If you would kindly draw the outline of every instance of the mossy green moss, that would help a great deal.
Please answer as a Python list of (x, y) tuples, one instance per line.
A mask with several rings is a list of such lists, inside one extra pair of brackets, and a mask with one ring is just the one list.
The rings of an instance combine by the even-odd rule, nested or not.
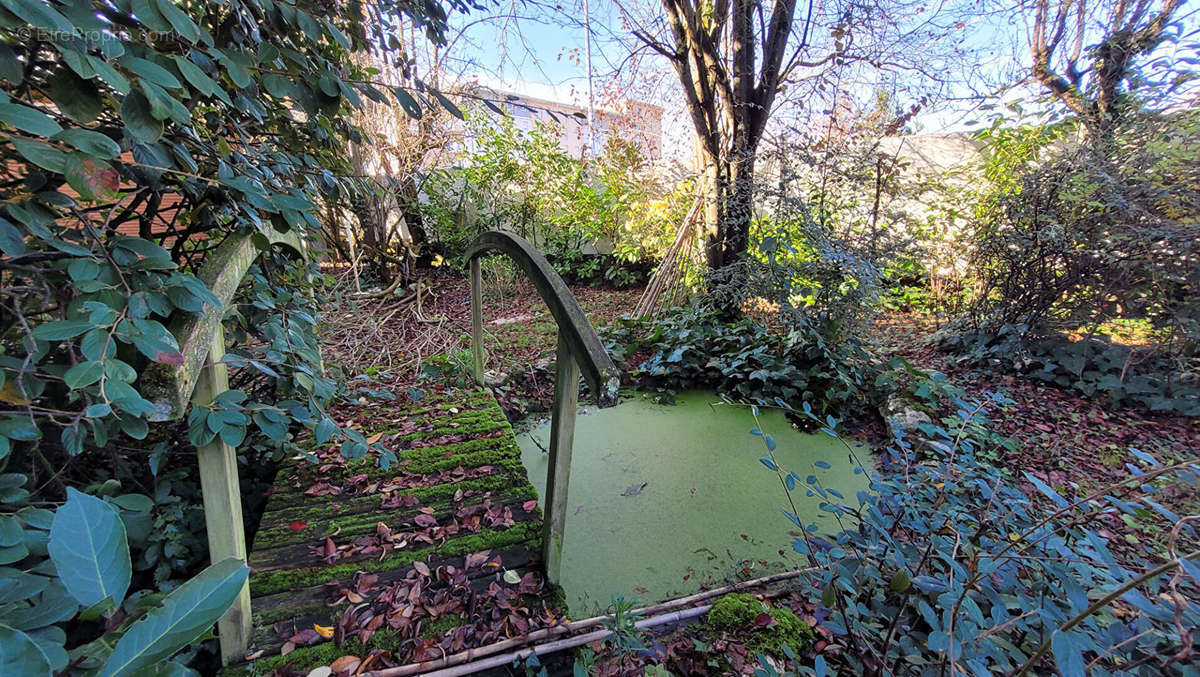
[[(269, 628), (279, 621), (291, 620), (308, 616), (317, 616), (323, 613), (328, 614), (331, 623), (335, 613), (340, 615), (342, 608), (330, 609), (322, 599), (308, 603), (293, 605), (283, 605), (264, 611), (255, 610), (254, 604), (252, 604), (252, 623), (256, 629)], [(330, 625), (329, 621), (321, 624)]]
[(332, 579), (348, 578), (358, 571), (384, 571), (407, 566), (414, 561), (423, 560), (435, 555), (452, 556), (513, 545), (539, 537), (540, 522), (518, 523), (505, 530), (484, 529), (477, 533), (453, 539), (437, 546), (418, 550), (400, 551), (382, 559), (369, 559), (326, 566), (274, 571), (253, 575), (250, 582), (251, 595), (257, 596), (302, 587), (320, 585)]
[(446, 427), (439, 429), (409, 433), (398, 440), (401, 445), (407, 445), (417, 441), (451, 435), (474, 436), (491, 434), (509, 427), (506, 420), (498, 420), (489, 413), (487, 416), (481, 416), (476, 420), (458, 421), (461, 425), (457, 427)]
[(305, 671), (329, 665), (342, 656), (351, 655), (365, 658), (371, 650), (389, 650), (398, 646), (400, 640), (397, 632), (389, 628), (384, 628), (374, 634), (370, 641), (370, 647), (365, 646), (354, 636), (338, 646), (331, 642), (324, 642), (315, 646), (298, 648), (285, 656), (278, 655), (260, 659), (249, 664), (227, 668), (218, 673), (220, 677), (237, 677), (253, 675), (268, 675), (287, 664), (293, 671)]
[[(345, 514), (343, 510), (335, 514), (344, 516), (310, 522), (305, 529), (294, 531), (287, 527), (276, 527), (256, 537), (256, 550), (292, 544), (304, 543), (336, 533), (344, 538), (374, 532), (377, 524), (381, 521), (393, 527), (411, 517), (416, 513), (391, 511)], [(489, 486), (496, 490), (492, 497), (492, 505), (501, 505), (536, 497), (533, 487), (527, 484), (510, 489), (503, 489), (513, 485), (512, 477), (506, 475), (486, 478), (491, 482), (476, 482), (475, 486)], [(438, 494), (440, 501), (422, 500), (423, 506), (435, 508), (434, 516), (439, 519), (455, 510), (458, 504), (448, 502), (457, 490), (468, 490), (467, 482), (454, 485), (441, 485), (432, 488), (449, 490)], [(324, 514), (329, 515), (331, 511), (325, 510)]]
[[(331, 475), (329, 481), (336, 484), (340, 479), (363, 473), (373, 480), (381, 480), (397, 476), (401, 472), (416, 474), (427, 474), (452, 470), (458, 467), (473, 468), (485, 465), (498, 465), (505, 459), (515, 460), (506, 467), (520, 467), (519, 448), (507, 437), (472, 440), (456, 444), (404, 451), (400, 460), (408, 460), (407, 464), (402, 466), (394, 464), (387, 470), (367, 463), (356, 464)], [(274, 511), (293, 504), (309, 501), (313, 499), (299, 489), (290, 486), (290, 480), (285, 480), (287, 488), (279, 490), (272, 496), (269, 510)], [(337, 497), (330, 497), (335, 503)]]
[(427, 639), (435, 639), (441, 637), (451, 630), (461, 625), (465, 618), (460, 614), (451, 614), (435, 619), (427, 619), (423, 621), (420, 636)]
[[(780, 647), (786, 644), (798, 653), (808, 650), (813, 638), (813, 630), (808, 624), (802, 621), (789, 609), (771, 606), (746, 593), (732, 593), (719, 598), (713, 605), (705, 620), (706, 628), (713, 632), (734, 634), (747, 639), (747, 647), (780, 656)], [(755, 620), (763, 613), (769, 614), (774, 623), (766, 627), (759, 626)]]
[[(262, 523), (268, 527), (260, 530), (255, 542), (257, 546), (271, 547), (280, 543), (277, 534), (289, 535), (294, 533), (288, 525), (292, 522), (299, 521), (311, 522), (310, 527), (300, 532), (306, 539), (318, 533), (317, 522), (328, 517), (331, 512), (328, 505), (292, 508), (284, 507), (274, 507), (262, 517)], [(461, 482), (414, 488), (397, 492), (398, 496), (410, 495), (418, 499), (422, 505), (428, 505), (451, 498), (457, 491), (498, 492), (517, 483), (513, 475), (503, 471), (499, 473)], [(337, 514), (359, 514), (379, 511), (382, 500), (382, 495), (373, 494), (340, 501)]]

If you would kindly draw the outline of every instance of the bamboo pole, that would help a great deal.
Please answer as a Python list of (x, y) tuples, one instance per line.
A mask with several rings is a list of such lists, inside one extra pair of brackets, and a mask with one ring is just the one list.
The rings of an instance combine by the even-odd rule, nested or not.
[[(610, 618), (606, 614), (542, 629), (528, 634), (450, 655), (440, 659), (363, 673), (362, 677), (404, 677), (480, 660), (486, 657), (539, 641), (575, 632), (599, 625)], [(700, 602), (722, 595), (742, 591), (796, 578), (813, 569), (809, 568), (778, 573), (721, 587), (634, 610), (635, 615), (655, 614)], [(763, 596), (772, 597), (772, 592)]]
[[(209, 443), (197, 449), (203, 503), (211, 561), (215, 563), (234, 556), (246, 563), (247, 557), (237, 463), (236, 450), (222, 441), (219, 436)], [(251, 635), (251, 615), (248, 580), (243, 586), (233, 605), (217, 623), (222, 662), (226, 665), (242, 660)], [(209, 353), (209, 362), (202, 369), (192, 397), (193, 406), (207, 407), (219, 395), (229, 389), (227, 366), (221, 361), (225, 353), (223, 329), (218, 323), (213, 335)]]

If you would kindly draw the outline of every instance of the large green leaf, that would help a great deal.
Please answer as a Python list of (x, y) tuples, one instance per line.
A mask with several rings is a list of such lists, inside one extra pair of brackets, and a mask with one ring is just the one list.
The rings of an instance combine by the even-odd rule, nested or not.
[(130, 584), (131, 563), (125, 529), (118, 510), (101, 499), (67, 488), (68, 500), (56, 513), (51, 528), (48, 549), (62, 582), (72, 596), (85, 606), (91, 606), (109, 598), (118, 606), (123, 600)]
[(26, 139), (12, 138), (11, 142), (18, 152), (32, 163), (46, 170), (60, 174), (65, 171), (67, 156), (64, 152), (47, 144)]
[[(71, 69), (61, 69), (49, 80), (48, 95), (61, 112), (77, 122), (86, 123), (96, 120), (101, 112), (103, 105), (98, 88), (94, 82), (80, 77)], [(115, 87), (124, 79), (104, 62), (97, 58), (96, 63), (112, 72), (104, 79)]]
[(62, 130), (61, 126), (46, 114), (36, 109), (26, 106), (10, 103), (0, 103), (0, 121), (22, 131), (39, 136), (52, 136)]
[(75, 27), (72, 23), (51, 7), (37, 0), (0, 0), (0, 4), (13, 13), (33, 26), (40, 28), (48, 32), (70, 34), (75, 31)]
[(211, 566), (170, 593), (164, 600), (162, 606), (150, 612), (128, 630), (120, 640), (100, 672), (98, 677), (113, 677), (130, 675), (166, 659), (181, 648), (192, 642), (212, 626), (234, 602), (248, 577), (249, 569), (240, 560), (230, 558)]
[(5, 625), (0, 625), (0, 663), (4, 668), (5, 674), (33, 677), (44, 675), (50, 677), (53, 673), (50, 659), (38, 644), (28, 634)]
[(98, 381), (104, 373), (104, 366), (103, 362), (97, 361), (86, 361), (75, 365), (68, 370), (64, 376), (64, 380), (69, 388), (76, 389), (88, 386)]
[(460, 119), (464, 119), (464, 115), (459, 108), (437, 89), (430, 87), (429, 91), (448, 112)]
[(152, 115), (150, 103), (144, 94), (139, 91), (133, 90), (123, 98), (121, 109), (121, 117), (126, 126), (127, 131), (137, 140), (143, 143), (152, 143), (161, 138), (164, 130), (164, 123)]
[(157, 6), (162, 15), (171, 23), (177, 33), (193, 43), (200, 40), (200, 31), (197, 25), (187, 13), (181, 9), (171, 0), (157, 0)]
[(53, 139), (67, 143), (84, 152), (106, 160), (113, 159), (119, 156), (120, 148), (118, 144), (107, 136), (98, 132), (85, 129), (74, 128), (58, 132)]

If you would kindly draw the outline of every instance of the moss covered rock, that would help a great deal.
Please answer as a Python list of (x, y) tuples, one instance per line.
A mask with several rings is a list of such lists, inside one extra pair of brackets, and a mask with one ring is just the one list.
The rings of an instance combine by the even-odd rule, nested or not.
[(813, 638), (813, 629), (788, 609), (771, 606), (748, 593), (731, 593), (720, 598), (714, 603), (706, 618), (705, 625), (710, 632), (729, 634), (745, 639), (747, 647), (775, 655), (781, 655), (780, 647), (786, 644), (798, 653), (806, 651), (811, 645)]

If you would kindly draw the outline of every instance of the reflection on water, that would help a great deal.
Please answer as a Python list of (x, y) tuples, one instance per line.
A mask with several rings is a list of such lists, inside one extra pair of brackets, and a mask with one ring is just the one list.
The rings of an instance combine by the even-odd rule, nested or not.
[[(616, 593), (645, 603), (660, 601), (724, 583), (726, 578), (748, 578), (805, 565), (791, 549), (795, 526), (780, 512), (788, 503), (778, 477), (758, 461), (765, 455), (761, 438), (748, 434), (754, 423), (749, 409), (723, 404), (714, 393), (694, 392), (680, 395), (675, 406), (656, 405), (641, 394), (610, 409), (584, 408), (577, 417), (564, 547), (563, 584), (573, 617), (580, 617), (607, 605)], [(793, 430), (780, 412), (762, 411), (761, 426), (777, 440), (776, 457), (784, 471), (818, 475), (824, 487), (831, 487), (851, 498), (868, 483), (864, 474), (856, 474), (843, 444), (822, 434), (806, 434)], [(550, 424), (544, 422), (517, 438), (531, 482), (544, 494)], [(792, 494), (804, 523), (818, 522), (824, 532), (835, 531), (831, 517), (818, 509), (820, 498), (808, 496), (801, 485)], [(830, 464), (830, 469), (813, 467), (818, 460)]]

